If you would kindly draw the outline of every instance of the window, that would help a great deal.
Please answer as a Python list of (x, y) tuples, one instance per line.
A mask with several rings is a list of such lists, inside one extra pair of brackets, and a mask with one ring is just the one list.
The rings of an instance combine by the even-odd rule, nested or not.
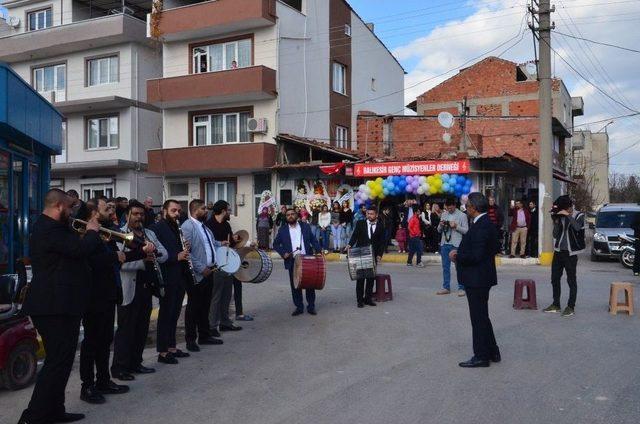
[(342, 94), (346, 95), (346, 67), (340, 63), (334, 62), (333, 65), (333, 91)]
[(219, 200), (223, 200), (229, 203), (230, 207), (230, 213), (236, 214), (236, 181), (215, 181), (205, 183), (206, 197), (206, 202), (212, 202), (214, 203)]
[(246, 142), (250, 142), (250, 136), (247, 127), (247, 122), (250, 117), (251, 113), (247, 112), (241, 112), (237, 113), (232, 113), (194, 116), (193, 131), (194, 145), (199, 146), (227, 143)]
[(40, 93), (44, 93), (55, 92), (55, 101), (65, 101), (66, 75), (66, 64), (60, 64), (58, 65), (54, 65), (36, 68), (33, 69), (33, 87)]
[(109, 183), (105, 184), (82, 184), (82, 195), (84, 202), (94, 198), (104, 196), (108, 198), (114, 198), (114, 190), (113, 183)]
[(283, 2), (284, 3), (295, 9), (299, 11), (302, 11), (302, 0), (282, 0)]
[(91, 59), (87, 61), (88, 82), (88, 86), (93, 86), (118, 82), (119, 78), (119, 59), (117, 55), (116, 56), (104, 57), (103, 58)]
[(349, 24), (345, 24), (345, 35), (350, 37), (351, 35), (351, 26)]
[(241, 40), (224, 43), (219, 43), (206, 46), (202, 46), (193, 48), (193, 73), (199, 73), (226, 70), (252, 66), (252, 39), (243, 39)]
[(169, 189), (170, 197), (188, 196), (188, 183), (180, 182), (171, 182), (168, 185)]
[(29, 12), (27, 16), (28, 24), (28, 31), (33, 31), (48, 28), (52, 26), (52, 11), (51, 7), (46, 9), (39, 10), (37, 11)]
[(96, 149), (117, 148), (119, 139), (119, 120), (117, 116), (112, 116), (114, 117), (92, 118), (87, 120), (87, 128), (88, 132), (87, 137), (87, 149)]
[(348, 128), (340, 126), (336, 126), (336, 147), (343, 148), (347, 148), (349, 143), (348, 142)]

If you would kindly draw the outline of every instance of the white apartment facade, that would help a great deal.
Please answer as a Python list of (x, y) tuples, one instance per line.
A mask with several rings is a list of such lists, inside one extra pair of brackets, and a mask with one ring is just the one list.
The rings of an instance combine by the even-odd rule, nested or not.
[(101, 195), (112, 197), (143, 198), (149, 194), (158, 202), (162, 199), (162, 179), (147, 172), (147, 150), (162, 145), (162, 115), (159, 109), (147, 103), (146, 80), (162, 75), (161, 53), (146, 36), (145, 14), (151, 9), (151, 1), (132, 3), (109, 1), (87, 2), (79, 0), (6, 0), (2, 3), (8, 10), (7, 23), (0, 28), (0, 61), (5, 61), (65, 116), (62, 154), (54, 158), (51, 171), (51, 186), (66, 190), (75, 189), (83, 199)]
[(163, 110), (163, 148), (149, 151), (149, 170), (164, 177), (167, 189), (166, 196), (186, 203), (195, 197), (214, 202), (222, 198), (231, 204), (233, 229), (247, 229), (253, 233), (260, 193), (270, 189), (275, 195), (282, 184), (272, 170), (279, 147), (275, 139), (284, 134), (320, 141), (342, 149), (356, 150), (356, 118), (359, 110), (370, 110), (380, 114), (401, 113), (403, 109), (404, 70), (381, 42), (344, 0), (217, 0), (194, 3), (165, 1), (163, 12), (148, 17), (148, 33), (163, 41), (163, 77), (147, 81), (147, 96), (151, 104)]

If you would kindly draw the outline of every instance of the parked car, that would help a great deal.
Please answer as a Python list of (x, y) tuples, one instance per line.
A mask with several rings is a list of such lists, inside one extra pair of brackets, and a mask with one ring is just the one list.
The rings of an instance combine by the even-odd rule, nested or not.
[(625, 235), (633, 237), (634, 233), (632, 226), (638, 214), (640, 214), (640, 204), (605, 204), (598, 212), (596, 216), (595, 226), (595, 230), (591, 252), (591, 260), (596, 261), (607, 258), (612, 259), (618, 259), (621, 252), (621, 247), (619, 235)]

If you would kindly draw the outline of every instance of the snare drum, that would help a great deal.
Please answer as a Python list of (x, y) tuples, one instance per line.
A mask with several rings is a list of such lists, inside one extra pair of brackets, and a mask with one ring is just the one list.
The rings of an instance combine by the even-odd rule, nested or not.
[(218, 269), (226, 274), (231, 275), (235, 274), (239, 270), (241, 265), (241, 261), (240, 256), (237, 251), (227, 246), (220, 246), (215, 251), (215, 264)]
[(320, 290), (324, 288), (326, 276), (326, 266), (324, 257), (320, 256), (307, 256), (299, 255), (295, 257), (294, 270), (294, 284), (297, 289), (311, 289)]
[(373, 250), (371, 245), (368, 246), (351, 248), (348, 253), (347, 261), (348, 263), (348, 269), (351, 280), (365, 279), (370, 278), (375, 278), (376, 274), (376, 262), (373, 254)]
[(246, 283), (251, 283), (256, 284), (261, 283), (268, 279), (271, 274), (273, 267), (273, 263), (270, 257), (266, 252), (250, 247), (245, 247), (238, 249), (241, 260), (240, 269), (233, 275), (240, 281)]

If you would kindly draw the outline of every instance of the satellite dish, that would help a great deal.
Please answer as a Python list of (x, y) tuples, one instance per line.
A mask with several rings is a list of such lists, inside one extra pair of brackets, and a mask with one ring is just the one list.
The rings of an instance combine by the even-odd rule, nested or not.
[(447, 132), (445, 132), (442, 137), (443, 141), (447, 144), (450, 144), (451, 140), (451, 134)]
[(9, 16), (7, 20), (8, 25), (12, 27), (13, 28), (15, 28), (19, 27), (20, 23), (20, 18), (16, 16)]
[(525, 66), (525, 68), (528, 74), (533, 76), (537, 74), (537, 68), (536, 64), (532, 62), (528, 62)]
[(440, 125), (445, 128), (448, 129), (452, 127), (454, 123), (454, 117), (451, 113), (444, 111), (439, 113), (437, 118)]

